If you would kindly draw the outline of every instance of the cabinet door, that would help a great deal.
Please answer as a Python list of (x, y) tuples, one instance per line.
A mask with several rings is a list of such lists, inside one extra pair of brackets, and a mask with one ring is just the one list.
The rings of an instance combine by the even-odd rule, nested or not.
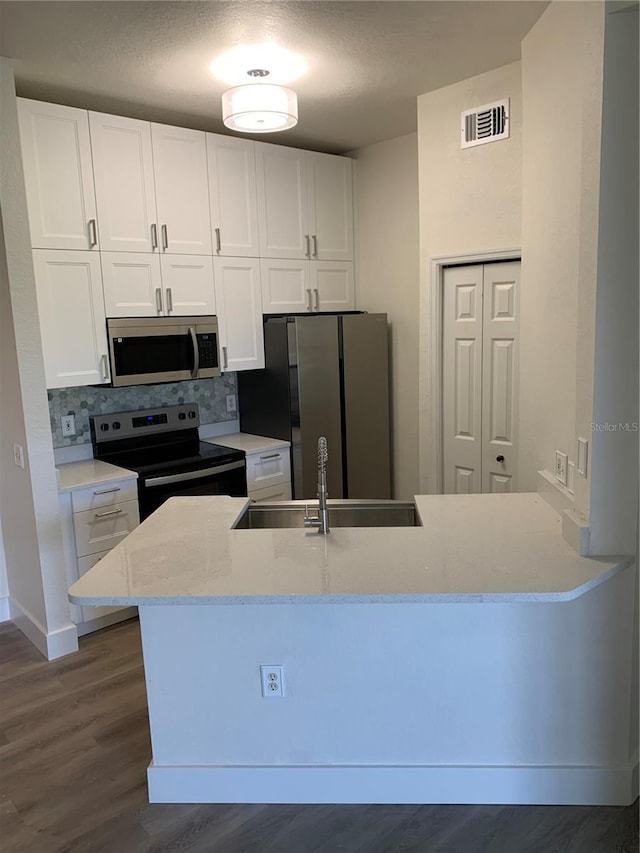
[(163, 315), (166, 309), (162, 285), (159, 255), (138, 253), (111, 253), (101, 252), (105, 310), (107, 317), (138, 317)]
[(166, 314), (175, 316), (204, 315), (215, 314), (215, 303), (213, 258), (202, 255), (172, 255), (166, 254), (161, 257), (161, 269), (164, 294), (164, 305)]
[(287, 312), (298, 313), (313, 310), (313, 295), (310, 283), (310, 263), (305, 260), (280, 260), (262, 259), (261, 264), (261, 277), (263, 313), (283, 313)]
[(353, 265), (349, 262), (325, 261), (312, 261), (310, 265), (311, 269), (311, 287), (313, 294), (313, 300), (314, 310), (323, 311), (336, 311), (353, 310), (355, 306), (355, 300), (353, 270)]
[(32, 247), (58, 249), (97, 249), (96, 210), (92, 171), (92, 163), (87, 111), (25, 99), (18, 99), (18, 112)]
[(308, 207), (306, 165), (306, 151), (264, 143), (256, 143), (256, 153), (260, 246), (260, 257), (304, 259), (310, 255), (310, 238), (308, 222)]
[(89, 117), (99, 224), (100, 246), (103, 251), (152, 252), (157, 246), (157, 227), (150, 126), (148, 122), (122, 117), (90, 112)]
[(313, 152), (308, 152), (307, 168), (309, 185), (311, 249), (311, 258), (323, 260), (353, 260), (353, 211), (352, 188), (352, 164), (350, 158)]
[(41, 333), (42, 338), (47, 388), (53, 388), (102, 384), (109, 381), (106, 328), (99, 255), (90, 251), (34, 250), (33, 255)]
[(217, 313), (219, 326), (223, 371), (234, 371), (260, 368), (264, 367), (264, 343), (259, 264), (258, 260), (214, 258), (214, 275)]
[(256, 177), (255, 164), (255, 142), (248, 140), (208, 133), (206, 134), (211, 218), (213, 233), (213, 252), (222, 256), (257, 257), (259, 252)]
[(151, 124), (154, 170), (161, 249), (170, 253), (212, 254), (205, 132), (164, 125)]

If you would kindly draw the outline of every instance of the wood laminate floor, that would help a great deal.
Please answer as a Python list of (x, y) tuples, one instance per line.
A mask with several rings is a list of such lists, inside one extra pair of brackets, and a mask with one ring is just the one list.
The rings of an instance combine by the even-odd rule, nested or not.
[(290, 805), (151, 805), (147, 802), (146, 767), (151, 758), (138, 622), (132, 621), (81, 639), (80, 653), (47, 663), (11, 623), (0, 624), (0, 849), (5, 853), (72, 853), (167, 853), (180, 850), (205, 853), (413, 853), (638, 853), (638, 804), (625, 807)]

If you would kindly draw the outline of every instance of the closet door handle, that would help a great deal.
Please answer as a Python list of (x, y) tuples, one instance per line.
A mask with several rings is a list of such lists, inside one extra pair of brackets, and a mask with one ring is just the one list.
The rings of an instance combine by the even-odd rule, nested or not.
[(312, 293), (311, 289), (307, 289), (306, 291), (307, 295), (307, 306), (309, 311), (313, 311), (312, 304), (312, 297), (311, 293)]
[(153, 250), (158, 249), (158, 243), (157, 226), (154, 222), (151, 226), (151, 246)]
[(168, 250), (168, 234), (167, 225), (163, 224), (161, 227), (162, 244), (163, 250)]
[(155, 295), (156, 293), (156, 307), (158, 312), (162, 314), (163, 308), (162, 292), (161, 288), (156, 288)]
[(316, 259), (318, 256), (318, 246), (317, 235), (314, 234), (312, 238), (313, 242), (313, 255)]
[(89, 237), (90, 247), (92, 248), (97, 245), (97, 237), (96, 220), (91, 218), (88, 223)]
[(505, 459), (504, 455), (499, 455), (496, 457), (496, 461), (500, 463), (502, 463), (506, 460)]
[(221, 253), (221, 231), (219, 227), (216, 227), (215, 229), (216, 249), (217, 253)]

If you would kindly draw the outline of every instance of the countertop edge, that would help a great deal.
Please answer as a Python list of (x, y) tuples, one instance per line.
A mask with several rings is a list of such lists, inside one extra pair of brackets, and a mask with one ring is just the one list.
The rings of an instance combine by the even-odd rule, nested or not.
[(96, 460), (82, 460), (77, 462), (65, 463), (56, 466), (56, 470), (58, 479), (58, 493), (63, 494), (71, 492), (76, 490), (107, 483), (124, 480), (137, 480), (138, 476), (137, 472), (117, 466), (105, 462), (101, 462), (101, 466), (107, 466), (113, 471), (108, 471), (104, 474), (99, 476), (88, 476), (84, 477), (80, 476), (71, 483), (64, 484), (60, 482), (61, 473), (60, 469), (68, 465), (94, 467)]

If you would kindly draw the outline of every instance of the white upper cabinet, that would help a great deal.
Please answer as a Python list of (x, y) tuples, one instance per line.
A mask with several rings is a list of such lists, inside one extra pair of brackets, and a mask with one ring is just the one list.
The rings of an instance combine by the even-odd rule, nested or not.
[(355, 306), (354, 282), (353, 277), (353, 264), (349, 262), (325, 261), (313, 261), (310, 266), (311, 270), (310, 284), (313, 297), (313, 306), (315, 311), (341, 311), (352, 310)]
[(311, 239), (310, 255), (312, 259), (325, 260), (353, 260), (353, 220), (352, 163), (349, 158), (313, 152), (307, 152), (308, 193), (309, 197), (309, 228)]
[(158, 124), (151, 124), (151, 130), (160, 245), (162, 250), (170, 253), (199, 254), (212, 254), (211, 226), (210, 219), (205, 132)]
[(215, 314), (215, 299), (213, 275), (213, 258), (202, 255), (180, 255), (141, 253), (102, 253), (102, 264), (106, 317), (175, 316), (206, 315)]
[(306, 168), (306, 151), (265, 143), (255, 143), (259, 217), (260, 257), (301, 259), (310, 256), (310, 239), (308, 213), (308, 192)]
[(280, 313), (299, 313), (313, 310), (313, 295), (310, 282), (310, 263), (306, 260), (276, 259), (261, 259), (261, 279), (263, 310), (263, 314)]
[(211, 241), (205, 132), (155, 124), (133, 119), (90, 112), (91, 143), (93, 147), (95, 178), (101, 245), (103, 251), (187, 253), (211, 255)]
[(97, 248), (96, 209), (92, 171), (92, 162), (87, 111), (19, 98), (18, 108), (21, 142), (32, 247), (39, 248), (88, 250)]
[(210, 133), (206, 133), (213, 251), (215, 255), (226, 256), (257, 257), (260, 253), (258, 226), (255, 155), (255, 145), (254, 141)]
[(100, 247), (103, 251), (150, 252), (158, 246), (158, 233), (150, 126), (148, 122), (100, 113), (90, 112), (89, 116), (99, 223)]
[(109, 382), (108, 352), (99, 255), (90, 251), (33, 250), (33, 258), (47, 388), (54, 388), (103, 384)]
[(265, 364), (261, 290), (260, 283), (260, 263), (257, 259), (225, 258), (214, 258), (214, 278), (223, 372), (263, 368)]

